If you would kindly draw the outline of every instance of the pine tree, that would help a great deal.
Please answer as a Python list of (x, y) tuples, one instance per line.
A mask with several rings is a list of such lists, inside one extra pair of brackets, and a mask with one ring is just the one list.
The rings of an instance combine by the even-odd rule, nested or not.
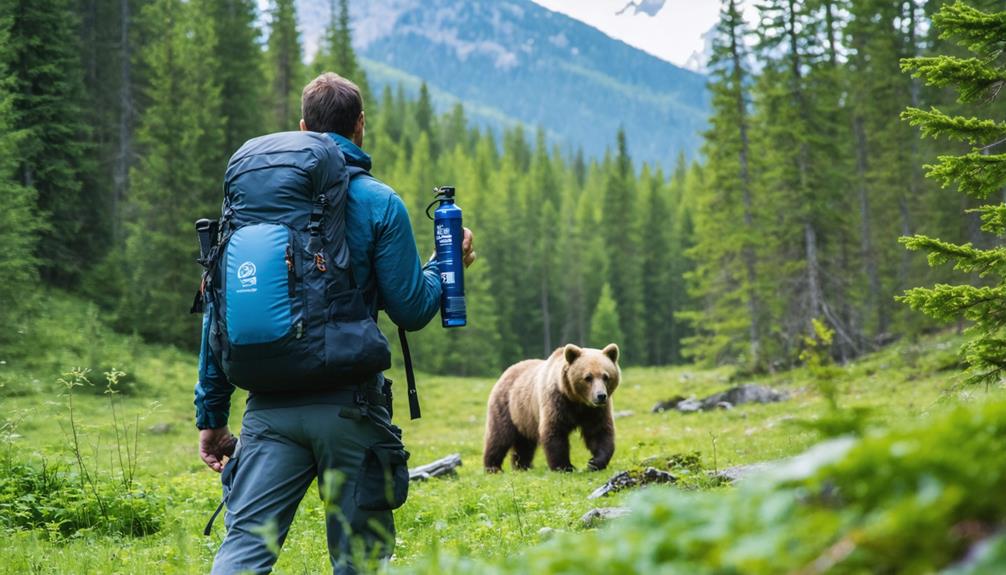
[[(90, 128), (87, 152), (94, 168), (84, 186), (89, 191), (89, 202), (99, 209), (103, 217), (90, 224), (102, 232), (101, 242), (110, 249), (122, 240), (120, 206), (127, 194), (128, 166), (132, 159), (131, 149), (133, 122), (138, 104), (134, 97), (137, 86), (132, 52), (137, 36), (135, 21), (136, 6), (142, 5), (144, 0), (81, 0), (79, 4), (81, 52), (86, 96), (81, 103)], [(84, 277), (85, 284), (91, 279)]]
[(652, 365), (661, 365), (670, 362), (674, 357), (677, 343), (674, 339), (675, 309), (676, 300), (682, 294), (676, 293), (675, 259), (683, 254), (672, 245), (672, 234), (677, 226), (671, 210), (663, 176), (660, 172), (651, 175), (648, 166), (644, 168), (639, 180), (645, 191), (641, 196), (643, 235), (646, 239), (646, 248), (643, 252), (643, 306), (646, 311), (643, 317), (647, 345), (645, 362)]
[[(704, 150), (709, 164), (708, 192), (696, 206), (695, 256), (696, 268), (691, 276), (692, 290), (704, 300), (701, 313), (690, 314), (693, 325), (701, 332), (691, 344), (690, 354), (714, 361), (726, 357), (745, 356), (748, 365), (757, 369), (762, 361), (762, 304), (758, 289), (758, 245), (751, 174), (748, 54), (745, 41), (748, 34), (737, 0), (724, 0), (710, 63), (712, 81), (710, 85), (714, 115), (710, 130), (706, 133)], [(726, 347), (705, 345), (713, 341), (700, 334), (715, 334), (716, 342), (727, 343)], [(745, 315), (736, 314), (737, 299), (744, 302)]]
[(265, 82), (262, 66), (263, 61), (260, 43), (260, 31), (257, 25), (257, 9), (255, 0), (219, 0), (208, 3), (208, 17), (212, 20), (217, 40), (215, 55), (218, 65), (218, 80), (222, 93), (226, 95), (226, 101), (222, 109), (224, 132), (223, 146), (227, 154), (234, 153), (247, 139), (263, 134), (265, 118), (261, 108), (262, 95)]
[[(41, 222), (36, 212), (36, 195), (34, 189), (23, 185), (17, 179), (23, 140), (26, 135), (25, 131), (15, 129), (13, 84), (15, 79), (8, 75), (6, 58), (9, 54), (11, 17), (7, 14), (0, 12), (0, 101), (0, 196), (3, 200), (3, 208), (0, 212), (0, 277), (5, 278), (0, 284), (0, 301), (5, 302), (0, 308), (0, 322), (7, 327), (14, 324), (23, 310), (27, 309), (37, 291), (37, 261), (35, 257), (35, 245)], [(17, 330), (5, 329), (0, 335), (0, 343), (6, 340)]]
[[(1006, 255), (1001, 248), (982, 249), (970, 244), (957, 244), (922, 235), (901, 238), (907, 249), (928, 252), (931, 266), (953, 262), (955, 270), (984, 277), (983, 285), (958, 285), (938, 284), (931, 288), (912, 288), (900, 300), (934, 318), (946, 321), (962, 318), (973, 322), (968, 331), (972, 337), (962, 348), (972, 383), (996, 384), (1002, 381), (1006, 367), (1006, 317), (1000, 312), (1006, 293)], [(928, 176), (946, 187), (955, 184), (960, 192), (983, 202), (993, 201), (977, 209), (982, 221), (982, 230), (1001, 238), (1006, 236), (1006, 203), (1000, 201), (1006, 181), (1006, 153), (1001, 152), (1006, 140), (1006, 123), (964, 115), (949, 115), (938, 109), (908, 108), (902, 116), (913, 125), (920, 127), (923, 137), (943, 138), (966, 143), (970, 149), (964, 153), (941, 155), (936, 163), (926, 166)], [(1006, 82), (1006, 64), (1002, 56), (1006, 51), (1006, 12), (983, 12), (960, 1), (943, 5), (932, 19), (942, 38), (954, 40), (974, 55), (968, 58), (944, 55), (911, 58), (903, 61), (903, 69), (924, 80), (927, 85), (938, 87), (951, 86), (956, 89), (960, 104), (987, 104), (995, 101)]]
[(427, 134), (430, 138), (430, 150), (431, 154), (434, 159), (439, 156), (439, 148), (434, 130), (435, 114), (427, 84), (423, 82), (420, 87), (419, 98), (415, 104), (413, 117), (417, 130), (416, 134)]
[(192, 222), (218, 212), (220, 183), (226, 160), (223, 139), (219, 77), (214, 55), (216, 40), (211, 22), (204, 17), (209, 0), (158, 0), (143, 10), (142, 18), (162, 32), (144, 48), (142, 57), (149, 70), (151, 82), (146, 91), (149, 103), (140, 121), (136, 142), (142, 151), (140, 161), (131, 173), (130, 222), (123, 261), (128, 267), (129, 289), (124, 296), (120, 313), (123, 327), (151, 339), (179, 344), (195, 344), (198, 328), (196, 323), (185, 320), (198, 279), (197, 246)]
[(602, 348), (610, 343), (616, 343), (621, 347), (625, 338), (620, 327), (622, 323), (619, 318), (616, 303), (612, 296), (612, 290), (609, 284), (604, 284), (599, 300), (592, 316), (590, 332), (589, 345), (596, 348)]
[(85, 98), (77, 19), (71, 0), (36, 1), (32, 0), (8, 0), (2, 7), (5, 17), (12, 18), (8, 45), (4, 55), (13, 80), (15, 129), (25, 131), (19, 146), (19, 179), (24, 186), (37, 190), (37, 209), (47, 219), (38, 246), (38, 256), (43, 276), (50, 282), (69, 287), (75, 283), (81, 271), (101, 254), (105, 228), (102, 198), (93, 197), (92, 166), (89, 162), (88, 131), (82, 106)]
[(312, 65), (312, 69), (315, 75), (327, 72), (334, 72), (356, 83), (360, 89), (365, 108), (372, 102), (370, 88), (364, 70), (360, 65), (352, 45), (352, 29), (348, 4), (348, 0), (338, 0), (338, 8), (335, 0), (329, 0), (330, 19), (318, 51), (315, 55)]
[(608, 278), (616, 303), (622, 332), (625, 336), (624, 356), (627, 363), (641, 363), (646, 356), (644, 340), (643, 310), (642, 265), (639, 256), (635, 176), (627, 148), (626, 135), (621, 129), (617, 136), (617, 154), (608, 176), (603, 202), (603, 226), (609, 265)]
[[(760, 208), (772, 211), (771, 227), (762, 227), (776, 243), (772, 248), (762, 243), (766, 256), (759, 264), (775, 270), (775, 282), (782, 287), (774, 292), (769, 312), (777, 318), (782, 357), (795, 361), (804, 334), (813, 334), (813, 319), (823, 319), (836, 333), (836, 349), (845, 356), (858, 348), (858, 337), (846, 314), (849, 306), (844, 271), (847, 267), (846, 201), (848, 152), (843, 146), (841, 96), (837, 81), (837, 49), (830, 40), (834, 35), (834, 3), (801, 3), (794, 0), (770, 0), (759, 5), (762, 21), (757, 54), (765, 68), (754, 86), (756, 116), (752, 119), (753, 135), (763, 152), (753, 157), (752, 171), (757, 177), (754, 193), (761, 195)], [(825, 50), (820, 49), (822, 37), (827, 39)]]
[(549, 154), (543, 130), (539, 129), (528, 183), (523, 189), (522, 206), (524, 210), (524, 219), (532, 232), (528, 237), (534, 257), (528, 261), (528, 277), (534, 279), (538, 302), (535, 322), (524, 327), (527, 332), (536, 331), (540, 334), (542, 355), (547, 357), (557, 344), (557, 318), (561, 317), (556, 286), (560, 263), (556, 258), (554, 231), (558, 220), (559, 190), (560, 183)]
[(266, 108), (269, 112), (267, 126), (270, 131), (286, 131), (298, 129), (299, 121), (301, 116), (300, 103), (301, 92), (307, 80), (302, 61), (302, 50), (297, 23), (295, 0), (272, 0), (269, 12), (270, 16), (269, 33), (265, 58), (265, 76), (269, 87), (266, 94)]

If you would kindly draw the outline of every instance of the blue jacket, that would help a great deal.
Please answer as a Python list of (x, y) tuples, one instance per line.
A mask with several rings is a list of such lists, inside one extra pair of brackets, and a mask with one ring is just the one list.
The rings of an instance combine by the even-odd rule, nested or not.
[[(393, 322), (410, 331), (422, 329), (438, 312), (441, 290), (439, 271), (434, 260), (422, 266), (406, 206), (399, 196), (389, 187), (368, 174), (354, 178), (349, 187), (346, 211), (346, 230), (353, 274), (376, 320), (378, 309), (384, 309)], [(208, 348), (208, 311), (203, 317), (203, 333), (199, 359), (199, 379), (195, 387), (196, 424), (199, 429), (218, 428), (227, 425), (231, 396), (235, 387), (229, 383)], [(329, 134), (342, 150), (348, 164), (370, 171), (372, 163), (370, 156), (345, 137), (335, 134)]]

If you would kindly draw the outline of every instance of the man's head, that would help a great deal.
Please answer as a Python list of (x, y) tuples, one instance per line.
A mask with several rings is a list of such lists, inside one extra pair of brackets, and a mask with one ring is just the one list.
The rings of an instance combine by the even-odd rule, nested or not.
[(350, 139), (358, 146), (362, 146), (365, 128), (365, 120), (362, 97), (358, 87), (352, 82), (334, 73), (329, 72), (318, 76), (307, 85), (302, 92), (302, 118), (299, 126), (302, 131), (333, 132)]

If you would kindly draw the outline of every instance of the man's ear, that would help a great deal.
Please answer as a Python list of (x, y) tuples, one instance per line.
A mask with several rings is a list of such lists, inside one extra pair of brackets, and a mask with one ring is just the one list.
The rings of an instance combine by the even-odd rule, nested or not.
[(365, 128), (366, 123), (365, 112), (361, 110), (361, 112), (354, 127), (354, 134), (361, 135)]
[(309, 131), (304, 120), (305, 119), (300, 119), (299, 124), (300, 131)]
[(581, 355), (583, 350), (579, 347), (573, 344), (567, 344), (564, 349), (564, 354), (566, 362), (570, 364), (574, 362)]
[(613, 363), (617, 363), (619, 355), (619, 349), (616, 343), (612, 343), (605, 347), (602, 351)]

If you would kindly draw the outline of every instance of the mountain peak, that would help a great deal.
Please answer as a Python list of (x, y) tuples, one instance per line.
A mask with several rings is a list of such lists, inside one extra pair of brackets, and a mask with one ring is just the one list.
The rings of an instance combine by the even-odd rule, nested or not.
[(632, 8), (632, 15), (636, 15), (642, 13), (650, 17), (655, 17), (665, 6), (667, 0), (630, 0), (623, 8), (614, 14), (620, 16), (627, 13)]
[[(532, 127), (543, 126), (556, 142), (571, 150), (580, 147), (592, 156), (601, 157), (621, 125), (626, 129), (636, 159), (669, 165), (680, 150), (694, 156), (707, 113), (705, 78), (632, 47), (570, 17), (549, 10), (529, 0), (357, 0), (350, 3), (355, 43), (375, 87), (408, 79), (426, 81), (434, 94), (464, 103), (474, 119), (496, 129), (517, 121)], [(300, 0), (301, 20), (307, 45), (320, 36), (327, 18), (327, 8)], [(646, 0), (632, 4), (639, 9), (652, 9), (656, 3)]]

